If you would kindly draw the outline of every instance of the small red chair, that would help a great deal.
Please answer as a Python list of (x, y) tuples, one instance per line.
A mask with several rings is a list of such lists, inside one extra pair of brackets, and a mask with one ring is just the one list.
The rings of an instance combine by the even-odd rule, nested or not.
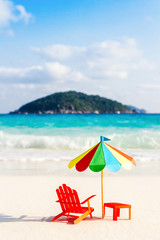
[(105, 207), (108, 207), (113, 209), (113, 221), (117, 221), (117, 217), (121, 216), (120, 215), (120, 209), (123, 208), (128, 208), (129, 210), (129, 220), (131, 220), (131, 205), (127, 204), (112, 202), (110, 203), (104, 203), (104, 216), (105, 214)]
[[(94, 210), (94, 208), (90, 207), (90, 203), (89, 200), (96, 195), (93, 195), (88, 198), (82, 202), (80, 202), (78, 195), (76, 190), (72, 189), (65, 184), (61, 184), (63, 185), (58, 187), (60, 188), (56, 189), (56, 192), (59, 200), (55, 201), (58, 202), (59, 202), (62, 210), (63, 211), (52, 219), (52, 222), (59, 218), (59, 217), (63, 216), (77, 218), (72, 222), (75, 224), (79, 223), (81, 221), (89, 215), (92, 219), (92, 213)], [(87, 201), (88, 206), (86, 207), (82, 207), (83, 204), (86, 203)], [(81, 214), (80, 216), (74, 215), (72, 214)]]

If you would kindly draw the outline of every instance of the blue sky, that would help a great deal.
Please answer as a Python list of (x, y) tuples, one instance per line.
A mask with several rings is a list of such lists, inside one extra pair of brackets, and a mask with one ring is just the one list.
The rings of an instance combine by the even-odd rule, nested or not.
[(13, 0), (0, 0), (0, 86), (1, 90), (0, 95), (0, 112), (5, 113), (17, 109), (22, 105), (37, 98), (59, 91), (75, 90), (84, 92), (88, 94), (96, 94), (119, 101), (125, 104), (133, 105), (145, 109), (149, 112), (160, 112), (160, 76), (159, 78), (160, 60), (159, 52), (160, 46), (160, 2), (157, 0), (149, 1), (139, 0), (83, 0), (79, 1), (67, 0)]

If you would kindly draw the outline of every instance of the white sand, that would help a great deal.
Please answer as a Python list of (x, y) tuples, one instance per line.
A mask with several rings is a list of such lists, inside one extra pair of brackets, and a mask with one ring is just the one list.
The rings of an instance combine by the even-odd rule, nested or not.
[[(105, 176), (104, 181), (104, 202), (114, 201), (131, 204), (132, 206), (132, 219), (128, 221), (128, 209), (122, 209), (120, 220), (112, 222), (112, 211), (106, 208), (107, 216), (104, 220), (100, 220), (101, 214), (100, 176), (98, 173), (95, 177), (86, 177), (78, 175), (73, 177), (59, 176), (0, 176), (0, 187), (1, 191), (0, 204), (0, 240), (45, 240), (69, 240), (74, 239), (78, 240), (87, 239), (95, 239), (122, 240), (126, 239), (145, 240), (160, 240), (160, 176), (152, 176), (144, 177), (134, 176), (130, 177), (126, 176)], [(55, 189), (64, 182), (79, 192), (80, 201), (95, 193), (97, 196), (91, 200), (91, 205), (96, 209), (93, 213), (94, 219), (92, 220), (87, 219), (76, 225), (69, 224), (65, 221), (50, 222), (53, 216), (61, 212), (59, 204), (55, 202), (57, 199)]]

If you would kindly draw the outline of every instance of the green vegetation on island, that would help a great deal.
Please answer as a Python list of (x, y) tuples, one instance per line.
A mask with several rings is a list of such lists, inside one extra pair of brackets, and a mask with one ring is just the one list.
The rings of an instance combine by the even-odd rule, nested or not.
[(89, 95), (82, 93), (74, 91), (70, 91), (66, 92), (63, 92), (55, 93), (45, 97), (36, 100), (26, 104), (21, 107), (17, 110), (13, 112), (10, 113), (15, 114), (25, 114), (29, 113), (36, 114), (51, 114), (64, 113), (64, 114), (73, 113), (71, 114), (77, 113), (81, 114), (82, 113), (94, 113), (98, 114), (105, 113), (132, 113), (134, 112), (131, 108), (116, 101), (111, 100), (97, 95)]

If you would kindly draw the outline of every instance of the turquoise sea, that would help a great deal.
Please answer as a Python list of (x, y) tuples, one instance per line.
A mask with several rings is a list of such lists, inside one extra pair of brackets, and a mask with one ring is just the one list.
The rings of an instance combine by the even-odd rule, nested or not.
[(71, 114), (65, 115), (57, 114), (55, 115), (0, 115), (0, 158), (1, 166), (5, 161), (5, 166), (17, 166), (18, 163), (23, 163), (23, 166), (28, 163), (35, 164), (44, 162), (48, 162), (54, 164), (68, 162), (79, 154), (87, 150), (95, 144), (99, 142), (101, 135), (111, 139), (110, 144), (135, 158), (138, 163), (142, 162), (155, 164), (156, 161), (160, 165), (160, 114), (102, 114), (98, 115), (94, 114)]

